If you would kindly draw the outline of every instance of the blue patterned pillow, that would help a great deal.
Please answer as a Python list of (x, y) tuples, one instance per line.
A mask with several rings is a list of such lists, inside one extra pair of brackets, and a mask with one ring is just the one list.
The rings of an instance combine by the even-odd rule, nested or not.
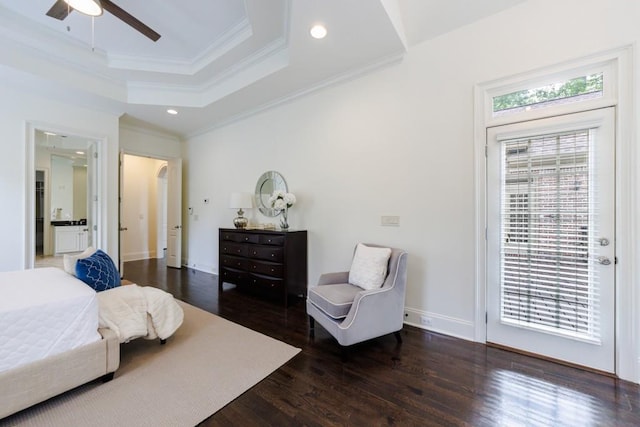
[(97, 250), (94, 254), (87, 258), (79, 259), (76, 264), (76, 276), (98, 292), (120, 286), (120, 275), (114, 263), (108, 255), (101, 250)]

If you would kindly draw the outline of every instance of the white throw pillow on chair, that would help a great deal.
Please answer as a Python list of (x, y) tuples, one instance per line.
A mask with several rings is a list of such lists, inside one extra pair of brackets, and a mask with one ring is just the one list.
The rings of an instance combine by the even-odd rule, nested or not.
[(349, 273), (349, 283), (360, 287), (366, 290), (376, 289), (381, 287), (387, 275), (388, 262), (391, 254), (391, 248), (370, 247), (359, 243), (356, 248), (355, 253)]

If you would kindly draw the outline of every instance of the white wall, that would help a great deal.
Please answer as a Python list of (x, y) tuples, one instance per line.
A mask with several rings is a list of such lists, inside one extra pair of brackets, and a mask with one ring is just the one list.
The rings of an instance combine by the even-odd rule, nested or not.
[(30, 122), (40, 128), (49, 128), (70, 134), (87, 136), (104, 141), (103, 158), (99, 161), (104, 175), (101, 184), (105, 199), (101, 210), (103, 248), (113, 257), (117, 258), (117, 183), (118, 119), (116, 115), (91, 110), (44, 98), (4, 83), (0, 87), (0, 128), (2, 132), (0, 143), (3, 154), (0, 158), (0, 198), (3, 208), (0, 212), (0, 233), (2, 240), (0, 247), (0, 271), (17, 270), (26, 267), (27, 251), (31, 251), (32, 243), (25, 240), (27, 222), (24, 219), (31, 217), (27, 210), (27, 185), (31, 177), (27, 176), (26, 152), (28, 139), (27, 126)]
[(182, 156), (180, 139), (178, 137), (153, 129), (146, 127), (141, 124), (134, 124), (130, 123), (125, 120), (120, 120), (120, 147), (125, 153), (146, 156), (163, 159), (178, 158)]
[[(423, 313), (433, 318), (433, 329), (470, 339), (474, 339), (475, 227), (473, 85), (637, 42), (640, 37), (638, 2), (624, 1), (535, 0), (411, 48), (402, 63), (348, 83), (325, 90), (217, 130), (191, 138), (186, 142), (185, 199), (195, 209), (185, 222), (188, 232), (187, 263), (198, 268), (217, 272), (217, 228), (231, 226), (235, 212), (226, 206), (231, 191), (253, 191), (257, 178), (266, 170), (281, 171), (299, 202), (290, 211), (290, 225), (309, 230), (309, 282), (314, 283), (322, 272), (348, 269), (354, 243), (366, 241), (402, 247), (410, 253), (406, 307), (413, 317)], [(400, 227), (380, 227), (380, 215), (400, 215)], [(247, 217), (266, 222), (253, 211)], [(202, 201), (207, 196), (212, 202), (206, 206)]]
[(158, 197), (159, 189), (157, 175), (165, 161), (132, 155), (124, 155), (123, 174), (124, 185), (122, 198), (123, 202), (122, 225), (128, 229), (123, 234), (123, 241), (121, 247), (123, 261), (130, 261), (157, 257), (157, 243), (158, 237), (157, 233)]

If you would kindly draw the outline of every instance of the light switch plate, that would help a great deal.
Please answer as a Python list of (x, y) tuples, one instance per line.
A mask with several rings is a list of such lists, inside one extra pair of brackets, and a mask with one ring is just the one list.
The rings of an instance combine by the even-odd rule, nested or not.
[(398, 216), (381, 216), (381, 225), (384, 226), (399, 226), (400, 224), (400, 217)]

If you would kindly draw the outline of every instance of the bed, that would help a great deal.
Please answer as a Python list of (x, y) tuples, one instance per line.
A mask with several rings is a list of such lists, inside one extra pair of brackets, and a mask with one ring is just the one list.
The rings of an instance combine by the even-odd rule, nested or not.
[(0, 418), (4, 417), (80, 385), (101, 377), (109, 380), (119, 366), (120, 358), (119, 339), (113, 331), (107, 328), (99, 328), (98, 319), (99, 304), (96, 292), (74, 277), (57, 268), (44, 268), (0, 273), (0, 385)]

